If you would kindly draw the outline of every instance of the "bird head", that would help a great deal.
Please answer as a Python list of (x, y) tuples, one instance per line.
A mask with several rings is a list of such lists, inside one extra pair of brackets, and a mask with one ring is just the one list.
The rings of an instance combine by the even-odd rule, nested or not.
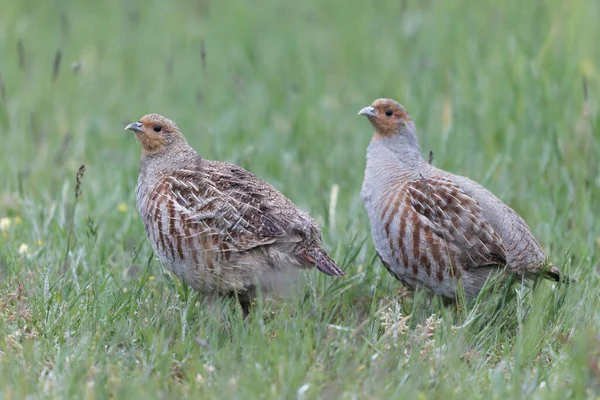
[(414, 134), (415, 128), (414, 123), (402, 105), (391, 99), (382, 98), (374, 101), (371, 106), (366, 107), (360, 110), (358, 115), (363, 115), (367, 117), (375, 129), (374, 139), (376, 140), (404, 133)]
[(130, 130), (134, 132), (137, 139), (142, 145), (142, 151), (144, 155), (149, 155), (159, 153), (173, 147), (179, 143), (186, 143), (177, 125), (177, 124), (161, 115), (157, 114), (148, 114), (143, 117), (137, 122), (132, 123), (126, 126), (124, 130)]

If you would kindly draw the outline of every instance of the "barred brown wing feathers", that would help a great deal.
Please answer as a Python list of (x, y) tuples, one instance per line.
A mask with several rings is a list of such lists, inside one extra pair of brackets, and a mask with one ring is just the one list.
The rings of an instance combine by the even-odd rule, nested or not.
[(296, 233), (307, 234), (302, 223), (310, 222), (303, 219), (302, 214), (293, 203), (273, 187), (253, 174), (235, 165), (217, 161), (208, 161), (202, 165), (202, 169), (217, 190), (247, 206), (249, 210), (249, 217), (253, 218), (252, 222), (257, 234), (267, 237), (276, 237), (280, 240), (298, 240), (298, 238), (292, 238)]
[(442, 177), (423, 178), (407, 182), (401, 190), (408, 195), (411, 206), (418, 214), (422, 228), (430, 238), (429, 242), (434, 244), (438, 243), (435, 238), (441, 240), (451, 260), (456, 260), (466, 267), (473, 267), (506, 263), (506, 249), (501, 239), (484, 217), (481, 206), (450, 179)]
[(228, 251), (243, 251), (254, 247), (273, 243), (277, 241), (299, 241), (297, 236), (288, 234), (285, 221), (277, 212), (277, 204), (273, 205), (268, 202), (274, 197), (270, 187), (265, 187), (265, 183), (252, 176), (244, 177), (241, 171), (251, 174), (232, 165), (229, 171), (224, 171), (220, 168), (203, 168), (199, 171), (187, 170), (179, 170), (164, 179), (175, 207), (188, 229), (185, 236), (194, 235), (214, 236), (219, 239), (214, 241), (214, 251), (222, 250), (223, 243), (229, 244)]

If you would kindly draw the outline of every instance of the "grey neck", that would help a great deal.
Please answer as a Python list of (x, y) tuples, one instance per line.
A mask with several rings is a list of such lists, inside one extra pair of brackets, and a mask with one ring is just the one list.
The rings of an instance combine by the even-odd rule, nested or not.
[(143, 155), (141, 159), (140, 177), (144, 176), (157, 179), (166, 174), (183, 168), (188, 169), (196, 164), (199, 159), (199, 157), (195, 151), (186, 144), (185, 146), (179, 146), (168, 148), (158, 153)]
[(397, 134), (387, 138), (379, 139), (376, 143), (384, 147), (392, 153), (394, 154), (398, 161), (409, 166), (417, 166), (423, 159), (416, 136), (410, 132), (400, 134)]
[(404, 181), (417, 179), (422, 171), (425, 162), (420, 153), (417, 141), (415, 135), (400, 135), (398, 134), (391, 137), (372, 141), (367, 150), (367, 164), (365, 172), (365, 178), (366, 188), (373, 184), (388, 186), (390, 182), (398, 183)]

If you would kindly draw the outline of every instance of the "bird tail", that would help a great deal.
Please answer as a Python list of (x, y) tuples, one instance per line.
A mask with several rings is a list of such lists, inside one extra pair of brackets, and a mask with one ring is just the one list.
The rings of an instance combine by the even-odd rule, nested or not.
[(557, 282), (562, 281), (568, 283), (574, 283), (577, 281), (573, 278), (570, 278), (563, 275), (559, 269), (551, 263), (549, 263), (548, 266), (547, 270), (545, 271), (544, 276), (547, 279), (552, 280)]
[(302, 257), (304, 261), (312, 265), (316, 266), (317, 269), (327, 275), (332, 276), (345, 276), (345, 274), (337, 265), (333, 259), (322, 249), (319, 249), (309, 254), (305, 253)]

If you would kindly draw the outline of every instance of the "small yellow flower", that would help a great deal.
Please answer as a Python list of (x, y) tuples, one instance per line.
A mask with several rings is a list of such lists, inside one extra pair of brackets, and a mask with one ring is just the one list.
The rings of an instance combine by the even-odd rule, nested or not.
[(41, 240), (36, 240), (35, 244), (38, 246), (42, 246), (43, 245), (43, 241)]
[(10, 227), (11, 223), (11, 219), (7, 217), (3, 217), (5, 218), (0, 218), (0, 231), (7, 231)]
[(29, 255), (29, 251), (28, 246), (26, 243), (22, 243), (19, 247), (18, 252), (18, 254), (22, 256), (26, 256)]
[(151, 275), (150, 277), (149, 275), (149, 280), (152, 281), (156, 280), (155, 279), (155, 276)]
[(128, 208), (126, 204), (122, 202), (118, 204), (117, 208), (118, 212), (122, 213), (126, 213)]
[(593, 76), (595, 71), (594, 65), (590, 59), (586, 59), (581, 62), (580, 69), (584, 77), (589, 78)]
[(22, 222), (22, 221), (21, 217), (17, 216), (14, 219), (15, 224), (21, 224)]

